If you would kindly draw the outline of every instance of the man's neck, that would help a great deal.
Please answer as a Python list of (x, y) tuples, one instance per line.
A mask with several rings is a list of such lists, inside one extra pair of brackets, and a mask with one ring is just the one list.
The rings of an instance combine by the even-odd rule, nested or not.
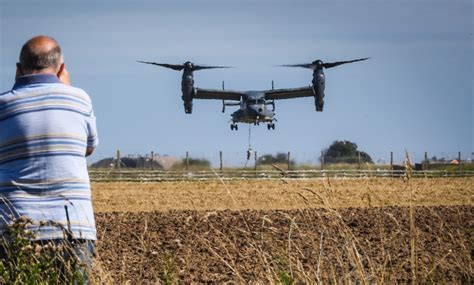
[(15, 84), (13, 87), (13, 89), (21, 88), (32, 84), (55, 83), (60, 83), (59, 79), (56, 75), (49, 73), (41, 73), (37, 74), (30, 74), (22, 76), (16, 78)]

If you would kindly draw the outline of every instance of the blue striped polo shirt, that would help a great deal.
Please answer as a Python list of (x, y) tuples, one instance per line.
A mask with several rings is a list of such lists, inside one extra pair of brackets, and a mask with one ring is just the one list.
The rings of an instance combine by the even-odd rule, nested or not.
[(96, 240), (96, 231), (91, 199), (91, 191), (85, 155), (87, 147), (96, 147), (98, 143), (95, 119), (90, 98), (83, 90), (60, 83), (56, 76), (48, 74), (20, 76), (11, 90), (0, 95), (0, 232), (4, 231), (7, 224), (15, 217), (24, 215), (32, 219), (33, 224), (28, 227), (37, 233), (37, 239), (47, 239), (64, 238), (64, 229), (71, 229), (74, 238)]

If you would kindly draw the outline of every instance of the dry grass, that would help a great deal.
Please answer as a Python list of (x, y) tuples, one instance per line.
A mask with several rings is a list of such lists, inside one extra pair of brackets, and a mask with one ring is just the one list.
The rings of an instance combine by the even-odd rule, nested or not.
[[(470, 282), (473, 270), (469, 262), (472, 242), (462, 213), (442, 207), (418, 208), (416, 206), (435, 206), (474, 205), (473, 178), (439, 179), (411, 179), (408, 174), (404, 179), (331, 179), (309, 180), (172, 182), (150, 183), (93, 183), (95, 209), (108, 229), (112, 220), (117, 220), (119, 226), (109, 231), (103, 228), (99, 246), (108, 253), (104, 260), (107, 268), (120, 284), (128, 280), (172, 282), (186, 281), (193, 282), (216, 281), (244, 283), (248, 282), (289, 284), (295, 283), (343, 283), (444, 282), (458, 280)], [(121, 258), (122, 266), (113, 265)], [(451, 215), (446, 220), (441, 212)], [(232, 210), (237, 212), (222, 212), (218, 210)], [(278, 209), (295, 211), (269, 211)], [(117, 242), (123, 244), (117, 249)]]
[(460, 205), (474, 205), (474, 178), (410, 179), (410, 191), (404, 191), (407, 186), (406, 181), (399, 179), (385, 179), (381, 178), (363, 179), (299, 180), (283, 180), (261, 181), (257, 180), (241, 181), (227, 181), (224, 188), (220, 181), (185, 182), (133, 183), (116, 182), (112, 183), (92, 183), (94, 208), (96, 212), (143, 212), (177, 210), (243, 210), (247, 209), (264, 210), (280, 209), (284, 210), (301, 209), (311, 207), (324, 207), (321, 201), (313, 194), (303, 189), (312, 189), (315, 193), (326, 194), (330, 191), (331, 206), (335, 208), (358, 207), (409, 206), (411, 202), (413, 206)]

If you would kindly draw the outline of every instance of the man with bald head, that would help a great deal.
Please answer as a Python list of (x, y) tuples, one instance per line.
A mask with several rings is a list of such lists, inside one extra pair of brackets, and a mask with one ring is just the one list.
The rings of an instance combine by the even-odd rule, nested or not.
[[(81, 259), (90, 267), (96, 233), (95, 223), (91, 201), (91, 192), (85, 157), (91, 154), (98, 143), (95, 119), (90, 98), (86, 92), (70, 85), (69, 75), (65, 66), (60, 45), (49, 36), (37, 36), (26, 42), (22, 47), (16, 69), (15, 83), (12, 89), (0, 95), (0, 232), (4, 233), (12, 220), (24, 216), (31, 220), (28, 229), (35, 233), (36, 242), (70, 242)], [(0, 259), (9, 260), (11, 254), (0, 251)]]

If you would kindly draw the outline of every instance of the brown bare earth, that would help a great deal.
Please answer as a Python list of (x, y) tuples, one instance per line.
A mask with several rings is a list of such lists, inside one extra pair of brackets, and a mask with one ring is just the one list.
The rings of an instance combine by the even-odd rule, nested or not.
[(93, 188), (98, 231), (96, 277), (99, 282), (118, 283), (202, 283), (206, 282), (269, 283), (341, 283), (345, 282), (372, 283), (404, 283), (414, 281), (418, 283), (471, 283), (474, 279), (473, 259), (474, 247), (474, 203), (473, 178), (452, 179), (414, 179), (407, 181), (399, 179), (321, 180), (292, 181), (231, 181), (136, 183), (94, 183)]
[(231, 181), (222, 182), (218, 180), (204, 181), (189, 181), (149, 183), (125, 183), (121, 182), (99, 183), (92, 184), (93, 190), (94, 211), (99, 212), (141, 212), (179, 210), (243, 210), (247, 209), (264, 210), (284, 209), (288, 210), (323, 206), (319, 198), (313, 192), (323, 195), (329, 195), (333, 199), (331, 206), (338, 208), (351, 207), (388, 206), (408, 206), (410, 201), (410, 195), (414, 195), (413, 204), (427, 206), (436, 205), (474, 205), (474, 177), (467, 178), (429, 179), (411, 179), (408, 184), (401, 179), (385, 179), (381, 178), (363, 179), (265, 180)]

